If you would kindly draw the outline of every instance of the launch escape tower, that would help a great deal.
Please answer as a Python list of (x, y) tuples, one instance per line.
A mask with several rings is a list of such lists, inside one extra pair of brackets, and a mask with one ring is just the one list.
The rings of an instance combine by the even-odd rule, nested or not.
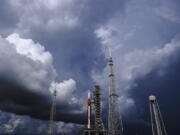
[(152, 131), (153, 135), (167, 135), (167, 134), (163, 120), (158, 104), (157, 100), (155, 96), (151, 95), (150, 97), (149, 95), (150, 110), (151, 119)]
[(49, 126), (48, 133), (49, 135), (53, 135), (56, 134), (56, 123), (54, 122), (56, 114), (56, 101), (57, 91), (55, 90), (53, 94), (53, 99), (51, 108), (50, 117)]
[(115, 78), (114, 78), (115, 76), (113, 70), (113, 61), (110, 49), (109, 51), (110, 56), (109, 61), (109, 66), (110, 70), (109, 79), (110, 83), (109, 92), (109, 104), (108, 121), (108, 135), (123, 135), (123, 128), (122, 121), (119, 108), (118, 101), (118, 94), (116, 93), (115, 84)]

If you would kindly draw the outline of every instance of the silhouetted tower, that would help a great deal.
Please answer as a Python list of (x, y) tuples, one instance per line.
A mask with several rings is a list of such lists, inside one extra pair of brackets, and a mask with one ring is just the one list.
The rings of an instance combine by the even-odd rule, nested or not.
[(123, 128), (122, 121), (119, 108), (118, 99), (118, 94), (116, 92), (115, 85), (115, 81), (114, 77), (115, 77), (113, 70), (113, 61), (110, 49), (109, 52), (110, 53), (109, 64), (110, 71), (109, 78), (110, 83), (109, 94), (109, 105), (108, 122), (108, 134), (111, 135), (122, 135), (123, 133)]
[(53, 99), (51, 108), (50, 117), (49, 125), (48, 134), (51, 135), (55, 135), (56, 133), (56, 123), (54, 122), (56, 114), (56, 98), (57, 94), (56, 89), (53, 94)]
[(155, 96), (151, 95), (152, 96), (149, 96), (150, 107), (151, 123), (152, 127), (152, 131), (153, 135), (167, 135), (167, 134), (163, 120), (158, 104), (158, 103)]

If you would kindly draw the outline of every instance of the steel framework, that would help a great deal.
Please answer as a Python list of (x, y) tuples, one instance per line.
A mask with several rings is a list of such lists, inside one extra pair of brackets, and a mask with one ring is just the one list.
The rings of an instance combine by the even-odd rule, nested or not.
[(123, 126), (118, 103), (118, 94), (116, 93), (115, 84), (115, 77), (113, 69), (113, 60), (111, 55), (111, 51), (109, 50), (110, 55), (109, 62), (110, 73), (109, 76), (110, 85), (109, 92), (109, 104), (108, 121), (108, 134), (111, 135), (123, 135)]

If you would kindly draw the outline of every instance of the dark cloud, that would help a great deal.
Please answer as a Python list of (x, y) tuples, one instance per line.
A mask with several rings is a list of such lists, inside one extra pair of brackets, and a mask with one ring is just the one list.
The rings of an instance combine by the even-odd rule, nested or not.
[[(56, 6), (50, 3), (48, 4), (49, 1), (44, 2), (40, 1), (35, 1), (31, 2), (18, 0), (16, 3), (9, 1), (7, 5), (13, 12), (18, 20), (18, 22), (11, 21), (17, 26), (14, 26), (14, 30), (24, 37), (32, 38), (36, 43), (36, 41), (42, 44), (53, 54), (54, 58), (54, 65), (60, 76), (57, 79), (62, 80), (69, 78), (74, 78), (77, 82), (77, 87), (83, 95), (85, 90), (89, 89), (93, 84), (93, 80), (91, 76), (92, 70), (100, 70), (104, 68), (105, 64), (105, 60), (104, 55), (101, 51), (101, 46), (99, 42), (94, 34), (94, 29), (100, 24), (107, 20), (115, 13), (120, 10), (121, 11), (123, 10), (126, 2), (124, 0), (118, 1), (114, 1), (105, 3), (101, 0), (94, 3), (90, 1), (85, 2), (79, 1), (75, 2), (71, 1), (65, 2), (64, 0), (60, 5), (58, 1)], [(52, 25), (48, 22), (56, 22), (52, 24)], [(63, 19), (67, 16), (67, 20)], [(111, 4), (111, 6), (108, 5)]]
[[(49, 91), (56, 89), (58, 93), (57, 96), (57, 115), (56, 120), (60, 121), (79, 123), (84, 123), (84, 115), (80, 104), (72, 103), (70, 94), (74, 90), (76, 85), (75, 81), (71, 79), (60, 83), (55, 82), (55, 76), (57, 75), (54, 68), (52, 64), (52, 57), (50, 53), (45, 51), (40, 44), (34, 44), (34, 42), (30, 40), (20, 38), (17, 34), (13, 34), (6, 39), (0, 38), (1, 43), (0, 44), (0, 59), (3, 64), (0, 67), (0, 109), (4, 111), (11, 112), (21, 115), (28, 115), (35, 118), (47, 120), (49, 119), (52, 101), (52, 93)], [(22, 48), (25, 44), (28, 49)], [(55, 88), (51, 86), (55, 83)], [(20, 43), (23, 42), (23, 44)]]
[[(82, 107), (85, 103), (87, 90), (92, 89), (95, 82), (101, 84), (103, 92), (106, 94), (106, 90), (108, 83), (103, 83), (107, 78), (108, 71), (106, 67), (107, 60), (106, 55), (103, 49), (108, 45), (112, 47), (116, 73), (118, 90), (122, 95), (121, 106), (124, 110), (129, 109), (125, 116), (125, 133), (130, 134), (132, 132), (142, 134), (145, 132), (150, 133), (150, 126), (148, 120), (148, 111), (147, 96), (152, 92), (156, 94), (160, 102), (165, 105), (165, 98), (170, 97), (169, 102), (173, 103), (177, 101), (174, 95), (168, 96), (169, 90), (165, 90), (162, 97), (162, 89), (175, 89), (179, 87), (173, 83), (178, 80), (177, 75), (168, 69), (163, 77), (157, 77), (153, 71), (158, 68), (164, 68), (164, 65), (169, 65), (171, 60), (163, 60), (170, 59), (172, 54), (177, 53), (176, 49), (178, 48), (179, 41), (173, 39), (179, 32), (178, 1), (159, 0), (153, 2), (138, 0), (137, 1), (115, 0), (110, 1), (98, 0), (94, 1), (90, 0), (86, 1), (80, 0), (75, 1), (69, 0), (63, 0), (60, 2), (57, 0), (36, 0), (30, 1), (24, 0), (10, 1), (0, 0), (0, 33), (5, 37), (15, 32), (25, 39), (30, 38), (34, 42), (39, 42), (41, 46), (46, 48), (40, 53), (44, 53), (48, 49), (54, 60), (50, 60), (50, 65), (46, 66), (40, 62), (33, 60), (26, 50), (21, 51), (22, 54), (17, 55), (13, 49), (7, 48), (1, 46), (5, 42), (1, 40), (0, 46), (0, 62), (0, 85), (1, 89), (0, 94), (0, 108), (6, 111), (12, 112), (23, 115), (28, 115), (35, 118), (49, 120), (49, 112), (52, 99), (49, 87), (53, 81), (62, 81), (72, 78), (71, 85), (70, 95), (62, 100), (58, 101), (57, 120), (61, 120), (67, 122), (83, 123), (84, 117)], [(72, 97), (79, 100), (74, 104), (70, 104), (68, 100), (72, 102)], [(172, 73), (173, 75), (169, 81), (163, 79)], [(146, 87), (152, 88), (152, 91), (144, 91)], [(163, 85), (166, 81), (166, 88), (157, 85), (159, 84)], [(172, 64), (173, 69), (179, 64), (177, 63)], [(101, 77), (95, 79), (94, 74)], [(127, 117), (132, 118), (138, 116), (131, 121)], [(161, 75), (165, 72), (157, 72)], [(135, 109), (133, 104), (137, 104)], [(171, 116), (164, 114), (168, 117), (172, 117)], [(97, 34), (98, 29), (100, 35)], [(173, 84), (174, 87), (169, 87)]]
[[(11, 112), (21, 115), (26, 115), (39, 119), (49, 120), (50, 111), (51, 106), (52, 98), (48, 97), (50, 95), (44, 95), (37, 93), (31, 91), (33, 90), (28, 90), (19, 85), (12, 83), (14, 82), (7, 81), (0, 79), (0, 90), (1, 88), (0, 95), (0, 109), (4, 111)], [(84, 114), (76, 113), (73, 114), (72, 111), (73, 109), (77, 110), (78, 107), (80, 109), (78, 105), (74, 106), (59, 104), (57, 104), (57, 113), (56, 120), (59, 121), (71, 122), (78, 123), (84, 123), (85, 118)]]
[(106, 2), (102, 0), (98, 0), (94, 1), (88, 0), (85, 6), (85, 10), (82, 14), (82, 18), (83, 24), (84, 25), (88, 27), (93, 29), (97, 27), (99, 25), (105, 24), (108, 20), (114, 16), (117, 12), (122, 13), (125, 11), (126, 4), (128, 4), (129, 0), (119, 0), (106, 1)]
[[(30, 32), (23, 35), (25, 35), (42, 44), (53, 54), (55, 63), (54, 64), (59, 74), (60, 74), (59, 79), (62, 80), (70, 77), (74, 78), (78, 82), (77, 87), (82, 91), (86, 90), (93, 86), (93, 81), (91, 75), (92, 69), (99, 70), (104, 68), (105, 64), (105, 60), (104, 55), (101, 50), (101, 45), (98, 40), (94, 34), (94, 29), (99, 25), (104, 23), (109, 18), (114, 14), (119, 11), (123, 11), (126, 2), (124, 0), (118, 1), (114, 0), (110, 2), (104, 2), (99, 0), (95, 2), (89, 1), (85, 2), (79, 1), (78, 5), (74, 4), (73, 5), (69, 4), (67, 10), (67, 15), (73, 15), (72, 18), (77, 16), (78, 20), (78, 24), (73, 27), (69, 28), (63, 27), (62, 28), (63, 24), (59, 24), (55, 30), (51, 29), (44, 29), (44, 27), (37, 27), (37, 25), (32, 23), (28, 24), (32, 27), (27, 27), (27, 25), (23, 25), (23, 27), (19, 32), (23, 34), (23, 29), (27, 29)], [(56, 8), (53, 10), (44, 9), (42, 2), (40, 5), (40, 9), (37, 9), (34, 7), (35, 3), (31, 3), (29, 6), (36, 9), (36, 12), (38, 12), (36, 19), (42, 23), (42, 25), (47, 23), (49, 19), (59, 18), (63, 20), (61, 10)], [(45, 10), (47, 12), (46, 16), (51, 16), (43, 21), (44, 13), (42, 14), (41, 10)], [(28, 10), (24, 11), (28, 12), (27, 16), (35, 13)], [(19, 23), (24, 23), (23, 20)], [(53, 14), (56, 12), (60, 14)]]
[[(178, 117), (175, 117), (180, 114), (180, 111), (176, 109), (180, 102), (178, 95), (180, 94), (179, 91), (180, 86), (178, 82), (179, 82), (180, 79), (178, 75), (180, 66), (179, 59), (179, 55), (177, 55), (177, 57), (173, 59), (171, 59), (171, 61), (169, 65), (166, 69), (166, 73), (161, 76), (159, 76), (159, 74), (157, 70), (155, 70), (142, 79), (137, 80), (137, 87), (133, 89), (132, 93), (131, 93), (136, 102), (137, 111), (135, 115), (133, 115), (138, 117), (138, 118), (150, 123), (150, 114), (149, 109), (148, 96), (152, 94), (156, 96), (160, 107), (161, 112), (163, 116), (166, 127), (168, 134), (179, 134), (180, 132), (176, 129), (178, 129), (178, 125), (175, 123), (178, 123), (179, 119)], [(143, 133), (148, 134), (148, 129), (151, 126), (147, 127), (144, 125), (145, 126), (141, 129)]]

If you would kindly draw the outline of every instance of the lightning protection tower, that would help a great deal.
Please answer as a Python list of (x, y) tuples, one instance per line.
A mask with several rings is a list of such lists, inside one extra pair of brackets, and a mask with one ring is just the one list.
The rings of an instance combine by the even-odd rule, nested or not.
[(123, 128), (122, 121), (119, 108), (118, 99), (118, 94), (116, 93), (115, 84), (115, 78), (114, 78), (115, 76), (113, 70), (113, 61), (110, 49), (109, 50), (110, 57), (109, 60), (109, 66), (110, 70), (109, 79), (110, 83), (109, 92), (109, 104), (108, 121), (108, 134), (111, 135), (123, 135)]
[(55, 134), (56, 130), (56, 123), (54, 122), (56, 114), (56, 98), (57, 94), (56, 89), (53, 94), (53, 99), (51, 108), (50, 117), (49, 125), (48, 134), (51, 135), (55, 135), (56, 133)]
[(167, 135), (167, 134), (163, 120), (158, 104), (158, 103), (155, 96), (151, 95), (150, 97), (149, 95), (150, 110), (151, 119), (152, 131), (153, 135)]

